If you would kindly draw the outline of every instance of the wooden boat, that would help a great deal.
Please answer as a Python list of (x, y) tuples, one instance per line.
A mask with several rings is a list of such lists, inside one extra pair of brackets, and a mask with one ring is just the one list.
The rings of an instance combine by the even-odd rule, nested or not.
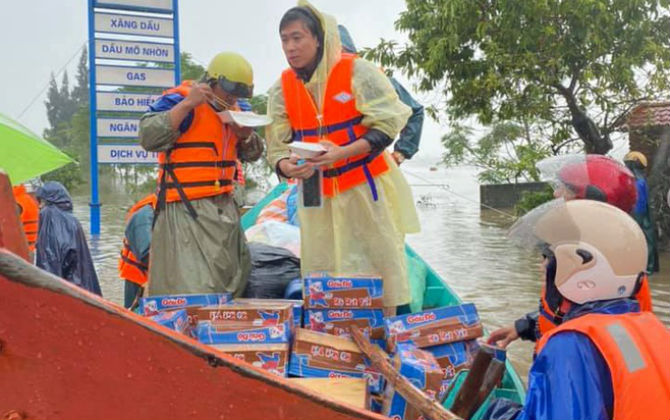
[[(136, 314), (78, 288), (27, 263), (27, 246), (16, 214), (10, 185), (6, 177), (0, 173), (0, 419), (71, 419), (75, 418), (136, 419), (177, 418), (212, 419), (382, 419), (380, 415), (342, 403), (254, 367), (152, 322)], [(457, 304), (461, 299), (426, 265), (425, 307), (432, 307)], [(523, 398), (523, 386), (509, 364), (501, 387), (495, 393), (519, 400)], [(281, 193), (285, 186), (280, 185), (242, 218), (245, 227), (252, 224), (263, 205)], [(409, 255), (419, 258), (408, 246)]]

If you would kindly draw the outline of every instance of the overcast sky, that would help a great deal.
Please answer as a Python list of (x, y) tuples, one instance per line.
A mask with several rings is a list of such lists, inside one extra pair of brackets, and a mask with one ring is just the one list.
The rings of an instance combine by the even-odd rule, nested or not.
[[(4, 82), (3, 93), (0, 97), (0, 112), (15, 119), (48, 83), (51, 72), (56, 73), (80, 48), (87, 39), (87, 0), (34, 0), (8, 2), (3, 9), (5, 18), (0, 28), (3, 56), (0, 77)], [(232, 50), (243, 54), (253, 65), (255, 76), (256, 92), (265, 92), (287, 66), (282, 52), (278, 31), (278, 24), (282, 14), (297, 2), (288, 0), (247, 0), (243, 2), (212, 0), (181, 0), (179, 5), (180, 21), (181, 50), (192, 53), (195, 59), (204, 64), (219, 51)], [(394, 22), (405, 6), (403, 0), (314, 0), (313, 4), (323, 11), (335, 16), (338, 21), (348, 27), (358, 48), (376, 45), (380, 38), (402, 40), (404, 35), (395, 31)], [(421, 152), (415, 161), (436, 162), (441, 150), (439, 143), (441, 130), (439, 125), (427, 119), (422, 139)], [(21, 122), (40, 135), (47, 124), (44, 102), (46, 93), (42, 93), (33, 105), (20, 117)], [(78, 59), (78, 54), (67, 67), (72, 86)], [(409, 90), (414, 92), (412, 84), (401, 78)], [(421, 95), (415, 95), (419, 101), (428, 97)]]

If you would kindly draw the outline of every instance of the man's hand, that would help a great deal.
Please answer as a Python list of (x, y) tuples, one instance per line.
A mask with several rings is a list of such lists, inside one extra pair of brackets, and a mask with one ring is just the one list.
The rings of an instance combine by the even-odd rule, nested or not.
[(249, 127), (240, 126), (234, 123), (229, 124), (229, 125), (234, 133), (240, 141), (248, 138), (252, 133), (253, 129)]
[(186, 104), (193, 108), (214, 99), (214, 94), (210, 86), (204, 83), (200, 83), (192, 85), (189, 93), (184, 100)]
[(510, 325), (496, 330), (491, 333), (487, 340), (487, 344), (492, 344), (502, 348), (506, 348), (510, 343), (518, 339), (519, 336), (514, 325)]
[(315, 170), (314, 165), (308, 162), (298, 165), (298, 155), (292, 154), (290, 158), (281, 160), (278, 164), (280, 171), (286, 176), (290, 178), (306, 179), (312, 176)]
[(307, 159), (308, 162), (316, 166), (328, 166), (340, 160), (347, 158), (346, 149), (342, 147), (338, 146), (333, 143), (329, 141), (320, 141), (319, 143), (325, 148), (325, 152), (313, 158)]
[(404, 155), (400, 152), (398, 151), (394, 151), (393, 153), (392, 151), (392, 156), (397, 165), (400, 166), (406, 159)]

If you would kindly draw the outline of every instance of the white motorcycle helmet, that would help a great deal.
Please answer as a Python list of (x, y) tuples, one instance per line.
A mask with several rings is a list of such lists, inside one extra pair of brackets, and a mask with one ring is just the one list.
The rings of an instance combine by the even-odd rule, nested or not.
[(577, 200), (565, 201), (558, 198), (535, 209), (517, 221), (510, 230), (510, 238), (520, 244), (538, 246), (550, 251), (556, 259), (556, 273), (554, 283), (559, 293), (565, 298), (577, 304), (583, 304), (588, 302), (628, 297), (635, 293), (644, 274), (647, 262), (647, 245), (643, 232), (633, 218), (618, 208), (602, 202), (587, 200)]

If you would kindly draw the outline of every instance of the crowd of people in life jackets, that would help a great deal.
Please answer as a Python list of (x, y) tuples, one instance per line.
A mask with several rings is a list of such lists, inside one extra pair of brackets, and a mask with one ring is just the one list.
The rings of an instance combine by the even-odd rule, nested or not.
[[(332, 18), (303, 1), (283, 15), (278, 30), (288, 66), (268, 92), (268, 114), (273, 120), (265, 130), (265, 141), (251, 128), (237, 125), (226, 111), (249, 110), (246, 100), (254, 94), (252, 65), (238, 53), (226, 52), (214, 56), (201, 80), (185, 82), (165, 92), (140, 120), (140, 145), (159, 154), (157, 191), (134, 205), (127, 214), (125, 235), (119, 266), (120, 277), (125, 280), (125, 305), (130, 306), (142, 295), (229, 292), (238, 297), (243, 291), (250, 271), (250, 258), (233, 193), (237, 166), (260, 158), (267, 144), (266, 157), (280, 179), (307, 180), (316, 173), (322, 177), (323, 199), (320, 207), (299, 207), (302, 272), (325, 271), (340, 273), (378, 272), (384, 279), (384, 310), (389, 314), (410, 299), (404, 244), (405, 235), (420, 229), (409, 186), (397, 166), (417, 151), (424, 111), (395, 80), (389, 80), (377, 66), (357, 56), (350, 34)], [(667, 419), (670, 414), (670, 332), (653, 314), (647, 272), (657, 267), (653, 229), (649, 229), (647, 193), (643, 177), (646, 158), (634, 151), (624, 159), (633, 172), (611, 158), (593, 155), (543, 161), (539, 168), (553, 179), (556, 199), (526, 214), (511, 228), (510, 237), (519, 244), (541, 250), (544, 280), (539, 309), (492, 333), (488, 341), (504, 347), (519, 338), (536, 342), (534, 361), (529, 375), (527, 399), (523, 405), (497, 399), (490, 407), (486, 418), (547, 419), (615, 419), (632, 418)], [(37, 192), (43, 208), (39, 212), (21, 187), (15, 190), (27, 236), (39, 266), (100, 295), (100, 289), (81, 228), (71, 214), (72, 201), (59, 183), (47, 183)], [(325, 153), (303, 161), (289, 151), (290, 142), (321, 143)], [(67, 226), (56, 240), (55, 225)], [(393, 154), (385, 151), (399, 134)]]

